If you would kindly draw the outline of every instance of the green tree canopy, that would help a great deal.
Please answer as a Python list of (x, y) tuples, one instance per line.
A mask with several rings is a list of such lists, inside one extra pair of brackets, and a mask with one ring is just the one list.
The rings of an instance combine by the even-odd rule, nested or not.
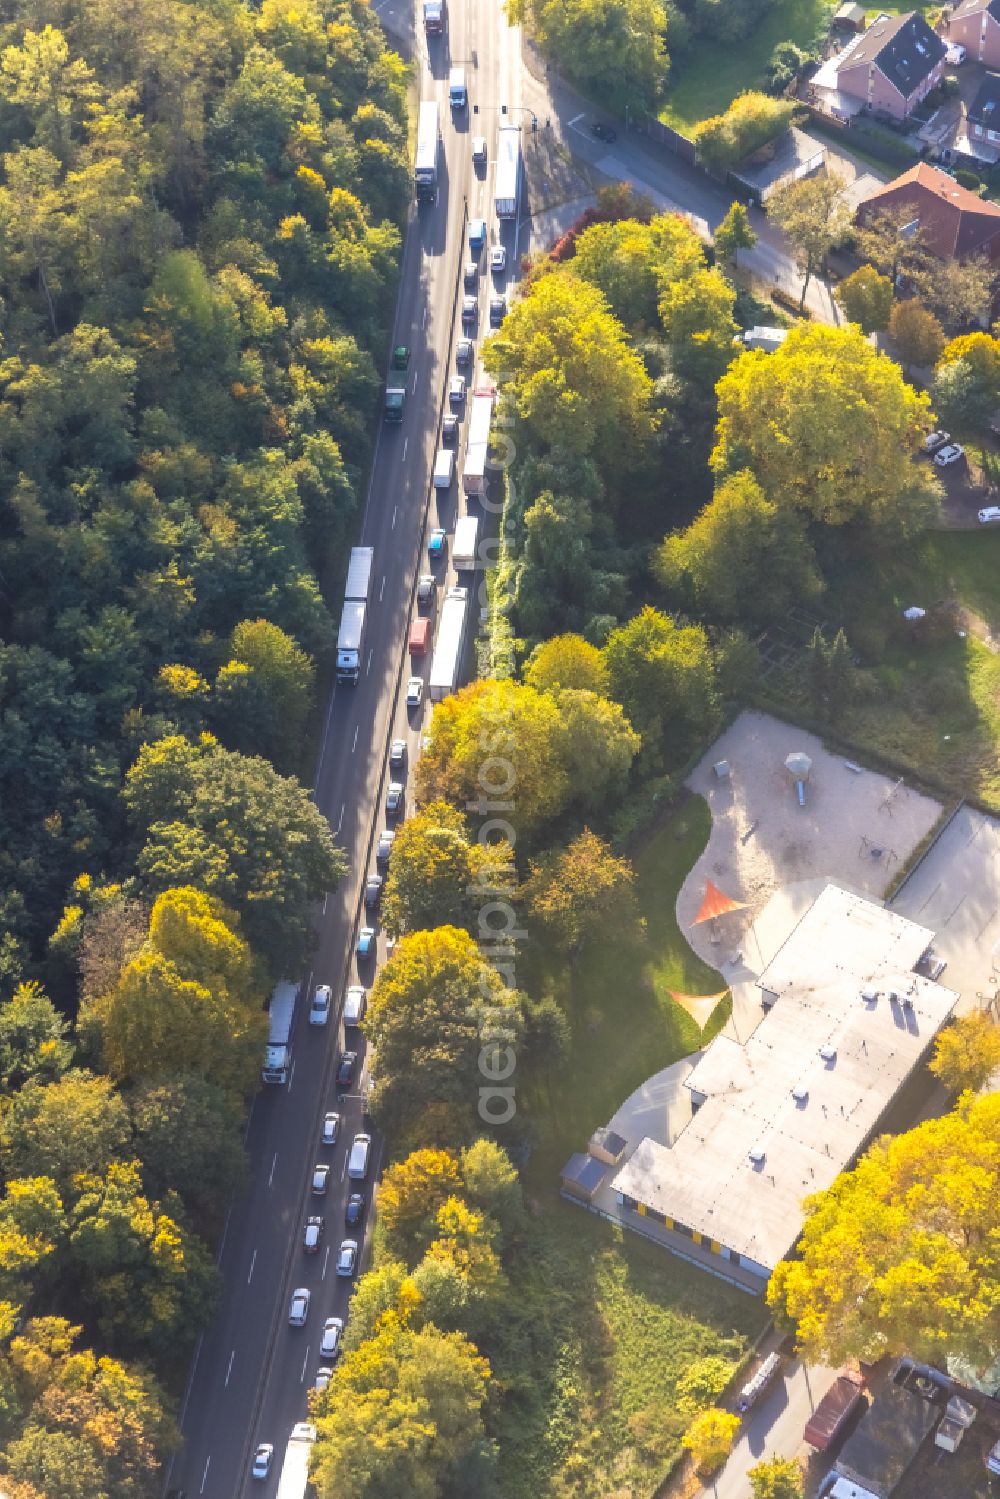
[(382, 914), (387, 931), (394, 934), (446, 924), (474, 929), (484, 900), (515, 891), (516, 883), (512, 849), (506, 840), (485, 844), (470, 842), (464, 815), (446, 802), (438, 801), (425, 804), (417, 814), (407, 819), (396, 833), (383, 897)]
[(672, 764), (680, 764), (698, 742), (714, 728), (717, 718), (715, 667), (707, 636), (701, 625), (679, 626), (668, 616), (648, 606), (609, 636), (604, 655), (610, 676), (612, 692), (641, 733), (645, 752)]
[(68, 1025), (37, 983), (30, 980), (18, 985), (10, 999), (0, 1005), (0, 1084), (4, 1091), (15, 1091), (30, 1079), (53, 1081), (59, 1078), (71, 1064), (74, 1046), (66, 1039)]
[(603, 0), (507, 0), (507, 14), (511, 24), (528, 24), (546, 56), (591, 92), (610, 100), (615, 107), (651, 108), (665, 84), (668, 71), (668, 59), (664, 43), (666, 16), (661, 0), (614, 0), (610, 6)]
[(700, 159), (709, 170), (720, 175), (784, 132), (790, 124), (796, 109), (794, 101), (775, 99), (761, 92), (747, 91), (738, 96), (723, 114), (706, 119), (698, 125), (694, 133)]
[(249, 940), (279, 970), (300, 960), (308, 945), (312, 904), (336, 886), (346, 869), (343, 854), (335, 847), (329, 825), (301, 785), (277, 774), (265, 760), (224, 750), (208, 737), (195, 744), (175, 735), (143, 747), (126, 780), (125, 801), (140, 847), (137, 864), (153, 891), (190, 884), (228, 903), (241, 915)]
[(706, 268), (705, 253), (701, 241), (689, 223), (678, 214), (662, 214), (644, 222), (632, 217), (590, 226), (577, 237), (572, 272), (598, 288), (604, 295), (614, 315), (630, 330), (656, 328), (659, 299), (668, 287)]
[(42, 1176), (52, 1178), (64, 1193), (70, 1190), (77, 1175), (82, 1172), (103, 1173), (112, 1162), (131, 1156), (131, 1133), (127, 1107), (109, 1080), (82, 1070), (71, 1070), (56, 1081), (29, 1080), (9, 1102), (0, 1121), (0, 1157), (6, 1178)]
[(265, 619), (241, 621), (231, 635), (232, 656), (216, 676), (214, 707), (220, 730), (231, 747), (245, 752), (263, 754), (285, 770), (294, 769), (302, 759), (302, 735), (312, 704), (315, 681), (314, 663), (283, 630)]
[(531, 914), (547, 929), (558, 947), (573, 956), (578, 955), (588, 938), (602, 932), (613, 933), (618, 942), (639, 938), (642, 930), (635, 893), (635, 874), (629, 861), (614, 854), (608, 843), (586, 828), (563, 849), (553, 851), (532, 865), (526, 892)]
[(562, 688), (583, 689), (606, 697), (608, 689), (608, 673), (600, 650), (579, 635), (570, 633), (551, 638), (541, 643), (532, 654), (524, 669), (524, 681), (530, 686), (540, 691), (549, 691)]
[(882, 275), (869, 265), (864, 265), (840, 282), (835, 291), (836, 298), (849, 321), (857, 324), (865, 335), (888, 328), (894, 302), (894, 290), (892, 280), (887, 276)]
[(746, 470), (731, 474), (721, 482), (713, 498), (685, 531), (666, 537), (655, 556), (655, 571), (661, 583), (679, 604), (694, 608), (701, 618), (759, 626), (784, 617), (789, 608), (815, 599), (823, 587), (812, 547), (801, 519), (767, 498), (752, 473)]
[(906, 384), (897, 365), (874, 350), (857, 328), (800, 324), (774, 353), (746, 352), (736, 359), (720, 381), (717, 444), (711, 459), (720, 475), (749, 467), (767, 498), (832, 526), (858, 520), (912, 529), (925, 523), (929, 515), (926, 490), (920, 490), (912, 459), (929, 418), (929, 399)]

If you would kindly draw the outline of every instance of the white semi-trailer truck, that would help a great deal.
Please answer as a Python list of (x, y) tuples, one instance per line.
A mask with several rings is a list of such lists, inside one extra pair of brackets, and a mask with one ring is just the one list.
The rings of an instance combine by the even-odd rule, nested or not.
[(297, 995), (297, 984), (287, 980), (280, 980), (274, 989), (268, 1009), (269, 1023), (269, 1033), (262, 1070), (262, 1079), (266, 1084), (281, 1085), (287, 1080), (291, 1057), (291, 1040)]
[(495, 182), (495, 205), (497, 216), (502, 219), (513, 218), (516, 213), (520, 184), (521, 160), (521, 140), (520, 129), (515, 126), (504, 126), (499, 129)]
[(465, 461), (463, 471), (463, 490), (468, 495), (481, 495), (485, 492), (488, 449), (493, 410), (493, 394), (489, 392), (476, 392), (472, 398)]
[(438, 183), (438, 165), (440, 136), (439, 119), (439, 108), (436, 101), (427, 100), (422, 102), (419, 109), (415, 173), (416, 197), (421, 201), (431, 201), (436, 198)]
[(276, 1499), (304, 1499), (309, 1489), (309, 1463), (317, 1432), (316, 1427), (310, 1423), (298, 1422), (292, 1429), (281, 1470)]
[(359, 677), (366, 625), (367, 608), (371, 584), (373, 547), (356, 547), (351, 552), (337, 646), (336, 675), (338, 682), (356, 683)]
[(440, 701), (453, 692), (456, 688), (465, 636), (468, 599), (468, 590), (463, 587), (456, 587), (449, 590), (442, 607), (437, 640), (433, 657), (429, 682), (429, 695), (432, 701)]

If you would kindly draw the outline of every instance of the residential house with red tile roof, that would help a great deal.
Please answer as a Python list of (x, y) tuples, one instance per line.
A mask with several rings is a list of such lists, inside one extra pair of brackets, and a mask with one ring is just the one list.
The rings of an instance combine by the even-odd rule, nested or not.
[(1000, 260), (1000, 206), (984, 200), (959, 184), (946, 173), (923, 161), (895, 180), (872, 192), (858, 205), (857, 220), (863, 225), (878, 211), (903, 206), (920, 228), (923, 242), (929, 252), (941, 259), (969, 260), (983, 255), (994, 262)]

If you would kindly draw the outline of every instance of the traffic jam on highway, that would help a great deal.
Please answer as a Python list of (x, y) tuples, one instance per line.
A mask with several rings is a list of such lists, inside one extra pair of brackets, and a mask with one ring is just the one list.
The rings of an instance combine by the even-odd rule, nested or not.
[[(476, 342), (485, 287), (489, 328), (498, 327), (506, 314), (507, 249), (499, 241), (500, 227), (515, 218), (521, 177), (520, 129), (503, 123), (494, 146), (496, 241), (483, 218), (469, 219), (457, 295), (456, 321), (430, 489), (436, 512), (426, 520), (426, 562), (418, 574), (406, 647), (410, 665), (399, 680), (399, 720), (418, 728), (426, 696), (433, 705), (455, 690), (459, 682), (466, 646), (473, 576), (479, 560), (480, 520), (467, 506), (485, 494), (487, 457), (495, 393), (491, 383), (476, 383)], [(362, 1265), (377, 1166), (366, 1106), (370, 1062), (362, 1029), (370, 983), (379, 967), (379, 910), (396, 828), (405, 817), (408, 743), (392, 731), (378, 838), (372, 828), (373, 866), (365, 877), (354, 939), (354, 978), (348, 980), (339, 1013), (330, 984), (318, 983), (309, 997), (308, 1027), (336, 1036), (335, 1083), (339, 1100), (360, 1093), (364, 1111), (358, 1133), (343, 1129), (340, 1109), (326, 1111), (314, 1147), (314, 1163), (298, 1229), (303, 1257), (322, 1256), (323, 1280), (331, 1260), (339, 1284), (352, 1285)], [(350, 688), (361, 676), (377, 549), (358, 545), (350, 554), (336, 649), (337, 688)], [(279, 1469), (277, 1499), (304, 1499), (315, 1428), (307, 1419), (296, 1422), (282, 1452), (273, 1441), (259, 1441), (251, 1455), (250, 1477), (263, 1480)], [(276, 1087), (288, 1084), (293, 1074), (292, 1043), (299, 987), (290, 980), (278, 983), (269, 1004), (269, 1036), (262, 1072), (263, 1083)], [(438, 102), (429, 99), (420, 105), (415, 173), (416, 200), (422, 213), (436, 205), (442, 141)], [(383, 405), (383, 426), (390, 430), (404, 421), (411, 350), (401, 342), (392, 349)], [(332, 1377), (344, 1334), (344, 1317), (323, 1317), (307, 1386), (321, 1391)], [(307, 1285), (296, 1285), (287, 1304), (287, 1337), (310, 1325), (313, 1294)], [(448, 78), (448, 105), (455, 123), (465, 123), (470, 108), (464, 68), (455, 67)], [(446, 16), (441, 0), (425, 0), (424, 21), (429, 38), (444, 33)], [(346, 1183), (342, 1221), (330, 1222), (324, 1209), (332, 1182)], [(472, 169), (479, 181), (489, 169), (489, 149), (485, 135), (472, 137)], [(451, 509), (466, 417), (459, 503), (451, 530), (432, 521)], [(463, 582), (444, 586), (449, 566)]]

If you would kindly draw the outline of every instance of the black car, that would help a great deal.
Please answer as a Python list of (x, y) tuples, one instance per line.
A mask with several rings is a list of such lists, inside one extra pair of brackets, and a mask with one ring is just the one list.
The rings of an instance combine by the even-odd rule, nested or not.
[(610, 144), (615, 142), (617, 138), (616, 130), (600, 121), (596, 121), (591, 124), (590, 128), (593, 135), (598, 139), (605, 143)]
[(345, 1224), (350, 1227), (359, 1225), (365, 1209), (365, 1199), (363, 1193), (355, 1192), (350, 1194), (345, 1207)]
[(351, 1086), (354, 1078), (357, 1059), (357, 1053), (353, 1051), (346, 1051), (340, 1054), (336, 1075), (336, 1087), (341, 1088), (347, 1088)]
[(378, 907), (381, 899), (383, 880), (382, 876), (374, 874), (367, 877), (364, 893), (364, 901), (366, 908), (370, 910)]

